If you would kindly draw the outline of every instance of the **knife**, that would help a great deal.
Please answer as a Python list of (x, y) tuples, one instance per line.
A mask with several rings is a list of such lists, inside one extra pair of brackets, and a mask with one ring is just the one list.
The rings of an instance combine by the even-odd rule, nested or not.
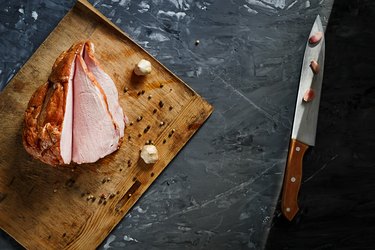
[(294, 119), (287, 161), (283, 184), (281, 204), (281, 209), (284, 216), (290, 221), (294, 218), (299, 209), (297, 200), (302, 178), (302, 169), (303, 157), (309, 146), (315, 146), (315, 141), (318, 115), (323, 74), (325, 46), (324, 31), (321, 21), (320, 16), (318, 15), (311, 30), (306, 46), (302, 66), (298, 93), (295, 110)]

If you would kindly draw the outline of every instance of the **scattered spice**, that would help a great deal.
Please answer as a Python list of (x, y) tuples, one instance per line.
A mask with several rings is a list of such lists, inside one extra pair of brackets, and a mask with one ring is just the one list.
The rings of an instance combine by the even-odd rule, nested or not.
[(142, 96), (145, 92), (145, 90), (142, 90), (141, 92)]
[(132, 120), (129, 124), (131, 127), (133, 124)]
[(157, 109), (154, 109), (153, 111), (154, 115), (157, 111)]
[(56, 193), (57, 191), (57, 189), (54, 189), (53, 192)]
[(153, 171), (151, 174), (151, 177), (155, 176), (154, 175)]
[(169, 108), (170, 112), (173, 108), (173, 106), (170, 106)]
[(107, 177), (103, 179), (102, 182), (103, 183), (112, 181), (111, 180), (111, 178)]
[(110, 193), (109, 198), (111, 199), (116, 195), (114, 193)]
[(117, 191), (116, 194), (119, 194), (120, 192), (121, 191)]
[(147, 133), (151, 127), (149, 124), (144, 130), (144, 133)]
[(163, 88), (164, 86), (164, 84), (160, 84), (160, 88)]
[(95, 201), (96, 198), (92, 195), (90, 195), (87, 197), (87, 201), (89, 201), (90, 200)]
[(65, 231), (62, 236), (63, 237), (67, 236), (66, 235)]
[(143, 135), (139, 133), (138, 136), (139, 137), (141, 137)]
[(126, 93), (128, 91), (128, 87), (125, 87), (124, 92)]
[(138, 91), (137, 94), (139, 97), (141, 95), (141, 91)]
[(160, 126), (163, 126), (165, 124), (162, 120), (160, 123)]
[(164, 105), (164, 102), (162, 101), (159, 102), (159, 106), (161, 109)]
[(166, 139), (164, 139), (163, 142), (164, 145), (166, 143)]
[(148, 97), (149, 101), (152, 97), (152, 95), (149, 95)]
[(103, 205), (106, 205), (107, 203), (107, 201), (105, 199), (103, 202)]
[(171, 129), (173, 130), (169, 133), (168, 137), (170, 137), (174, 134), (175, 130), (176, 129)]
[(142, 120), (144, 118), (141, 116), (140, 115), (137, 119), (138, 122)]

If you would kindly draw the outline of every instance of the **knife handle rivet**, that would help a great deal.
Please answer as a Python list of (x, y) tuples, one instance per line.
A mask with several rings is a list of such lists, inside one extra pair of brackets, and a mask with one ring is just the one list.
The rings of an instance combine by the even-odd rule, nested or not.
[(298, 152), (300, 151), (300, 147), (297, 146), (296, 149), (297, 153)]
[(295, 177), (291, 177), (291, 182), (295, 183), (294, 182), (296, 181), (296, 178)]
[(290, 207), (286, 208), (286, 212), (290, 212), (292, 210), (289, 208)]

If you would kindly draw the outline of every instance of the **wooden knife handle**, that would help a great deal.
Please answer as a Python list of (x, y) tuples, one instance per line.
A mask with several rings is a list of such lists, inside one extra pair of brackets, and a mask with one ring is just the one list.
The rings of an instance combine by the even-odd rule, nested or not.
[(281, 207), (283, 215), (290, 221), (294, 218), (299, 209), (297, 200), (302, 178), (302, 164), (304, 155), (309, 146), (295, 139), (291, 139), (288, 156), (285, 176), (284, 177)]

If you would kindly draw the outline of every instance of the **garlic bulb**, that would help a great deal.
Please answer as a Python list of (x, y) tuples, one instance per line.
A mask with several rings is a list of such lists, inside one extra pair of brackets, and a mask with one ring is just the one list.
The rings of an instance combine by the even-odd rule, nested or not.
[(152, 67), (150, 62), (144, 59), (141, 59), (137, 64), (134, 69), (134, 73), (139, 76), (143, 76), (151, 73), (151, 71)]
[(150, 164), (155, 163), (158, 159), (158, 153), (157, 148), (153, 145), (146, 145), (142, 148), (140, 156), (141, 156), (142, 160), (143, 159), (146, 164)]

